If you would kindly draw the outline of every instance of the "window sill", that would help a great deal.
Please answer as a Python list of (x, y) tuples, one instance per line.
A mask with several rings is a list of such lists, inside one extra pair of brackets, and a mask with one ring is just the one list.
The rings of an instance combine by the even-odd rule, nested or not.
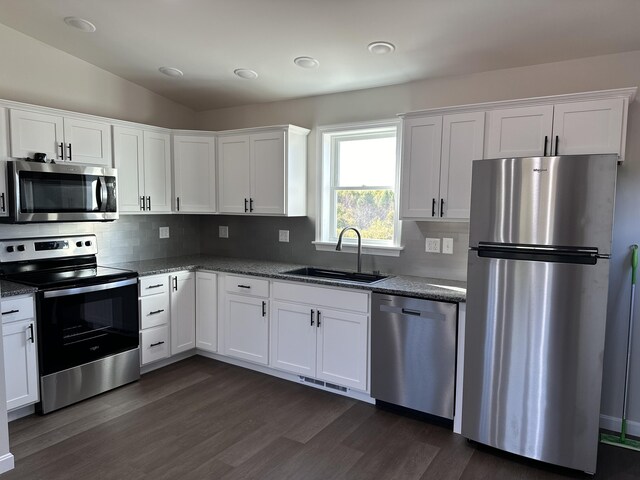
[[(399, 257), (400, 253), (405, 248), (402, 246), (390, 246), (370, 245), (362, 244), (362, 254), (375, 255)], [(317, 251), (335, 251), (336, 242), (314, 241), (313, 243)], [(357, 245), (353, 244), (347, 244), (343, 243), (342, 248), (342, 252), (357, 253)]]

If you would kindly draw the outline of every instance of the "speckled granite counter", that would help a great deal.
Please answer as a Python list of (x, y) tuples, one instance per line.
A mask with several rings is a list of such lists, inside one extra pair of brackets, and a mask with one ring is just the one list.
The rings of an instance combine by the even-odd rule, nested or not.
[(396, 275), (369, 285), (354, 282), (305, 277), (283, 273), (303, 266), (303, 265), (266, 261), (198, 255), (115, 264), (109, 266), (137, 271), (141, 276), (197, 269), (256, 276), (322, 285), (352, 288), (366, 290), (374, 292), (408, 296), (433, 300), (453, 302), (466, 302), (466, 282), (411, 276)]
[(37, 290), (36, 288), (15, 283), (4, 280), (0, 280), (0, 289), (2, 298), (7, 297), (20, 295), (29, 294), (36, 292)]

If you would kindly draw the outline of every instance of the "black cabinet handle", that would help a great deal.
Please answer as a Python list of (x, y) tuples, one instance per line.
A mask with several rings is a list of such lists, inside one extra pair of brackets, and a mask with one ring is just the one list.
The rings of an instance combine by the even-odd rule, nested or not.
[(1, 193), (0, 196), (1, 202), (2, 200), (1, 208), (2, 212), (4, 212), (6, 211), (5, 198), (5, 193)]
[(321, 325), (321, 312), (319, 309), (317, 312), (317, 327), (319, 328)]
[(435, 214), (436, 204), (436, 200), (434, 197), (432, 200), (432, 217), (435, 217), (436, 213)]
[(177, 276), (174, 276), (173, 279), (173, 285), (174, 291), (177, 291), (178, 289)]
[(140, 199), (140, 210), (143, 211), (145, 210), (145, 200), (144, 196), (141, 196)]
[(310, 326), (314, 326), (314, 311), (312, 308), (310, 311)]
[(443, 217), (444, 215), (444, 199), (441, 199), (440, 206), (440, 217)]
[(252, 212), (253, 212), (254, 208), (253, 207), (253, 202), (254, 202), (252, 198), (250, 198), (249, 201), (249, 211)]
[(62, 142), (58, 144), (59, 152), (59, 154), (57, 154), (57, 158), (59, 159), (63, 159), (64, 155), (64, 145)]
[(248, 210), (248, 200), (246, 197), (244, 200), (244, 208), (245, 214)]
[(31, 323), (28, 328), (29, 328), (30, 334), (29, 341), (30, 339), (31, 343), (35, 343), (35, 339), (34, 334), (33, 324)]
[(154, 284), (156, 285), (151, 285), (146, 288), (148, 289), (152, 289), (159, 288), (163, 286), (163, 284)]
[(149, 196), (147, 196), (147, 210), (151, 211), (151, 197)]
[(547, 150), (548, 140), (548, 136), (545, 135), (544, 140), (543, 156), (547, 156)]
[(559, 137), (560, 136), (556, 135), (555, 142), (555, 156), (558, 156), (559, 153), (558, 152)]
[(266, 301), (262, 301), (262, 317), (265, 317), (266, 315)]
[(150, 344), (150, 348), (153, 347), (161, 345), (165, 343), (164, 341), (160, 341), (155, 343)]
[(181, 210), (180, 209), (180, 198), (178, 197), (176, 198), (177, 204), (177, 211)]
[(4, 312), (2, 312), (2, 315), (7, 315), (17, 313), (19, 312), (19, 308), (18, 310), (12, 310)]
[(68, 143), (68, 160), (71, 161), (72, 161), (72, 144), (70, 143)]
[(237, 287), (245, 289), (249, 289), (252, 287), (248, 285), (244, 285), (238, 284)]
[(165, 311), (164, 309), (160, 309), (158, 310), (149, 312), (148, 314), (149, 316), (154, 315), (161, 313)]

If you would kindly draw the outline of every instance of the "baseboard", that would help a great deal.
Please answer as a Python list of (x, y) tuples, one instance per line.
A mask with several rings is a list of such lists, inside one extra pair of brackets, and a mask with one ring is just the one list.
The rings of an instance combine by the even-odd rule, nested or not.
[(14, 461), (14, 457), (11, 453), (7, 453), (7, 454), (0, 456), (0, 474), (8, 471), (13, 469), (15, 465)]
[[(600, 428), (616, 432), (620, 432), (621, 428), (621, 418), (601, 414), (600, 417), (600, 423), (599, 421)], [(636, 437), (640, 437), (640, 422), (627, 420), (627, 434)]]
[(31, 415), (35, 413), (35, 405), (34, 404), (23, 407), (7, 412), (8, 420), (9, 422)]
[(198, 353), (195, 349), (191, 349), (191, 350), (177, 354), (161, 360), (142, 366), (140, 370), (141, 375), (145, 374), (157, 369), (162, 368), (176, 362), (183, 360), (192, 356), (194, 356)]

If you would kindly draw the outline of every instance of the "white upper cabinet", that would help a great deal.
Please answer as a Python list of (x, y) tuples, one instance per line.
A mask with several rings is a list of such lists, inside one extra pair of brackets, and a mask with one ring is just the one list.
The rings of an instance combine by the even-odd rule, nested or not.
[(211, 135), (201, 135), (197, 136), (187, 135), (173, 135), (175, 198), (175, 211), (183, 213), (214, 213), (216, 209), (216, 188), (215, 137)]
[(582, 154), (616, 154), (623, 158), (624, 151), (626, 120), (625, 98), (610, 98), (596, 100), (562, 103), (495, 110), (490, 112), (488, 141), (486, 158), (501, 158), (531, 156), (548, 156)]
[(288, 126), (241, 130), (228, 133), (221, 132), (218, 137), (218, 166), (219, 172), (218, 185), (219, 213), (257, 215), (302, 216), (306, 215), (306, 151), (308, 130), (290, 125)]
[(139, 129), (114, 126), (113, 131), (113, 142), (115, 166), (118, 172), (118, 208), (121, 213), (142, 211), (145, 206), (144, 191), (144, 169), (143, 146), (143, 131)]
[(18, 158), (33, 158), (34, 153), (46, 153), (48, 158), (53, 159), (57, 162), (66, 161), (95, 165), (106, 166), (112, 166), (111, 137), (110, 125), (106, 123), (72, 117), (64, 117), (51, 114), (30, 111), (11, 109), (10, 114), (11, 148), (11, 157)]
[(484, 111), (441, 116), (413, 117), (403, 119), (402, 181), (401, 200), (401, 217), (407, 219), (437, 219), (464, 220), (469, 219), (471, 178), (471, 161), (482, 158), (484, 139)]
[(489, 126), (488, 141), (486, 158), (499, 158), (537, 156), (543, 156), (550, 151), (553, 119), (553, 105), (548, 105), (494, 110), (489, 112)]
[(170, 134), (145, 130), (143, 139), (144, 153), (143, 151), (144, 163), (145, 193), (147, 210), (153, 212), (171, 212), (171, 165)]

